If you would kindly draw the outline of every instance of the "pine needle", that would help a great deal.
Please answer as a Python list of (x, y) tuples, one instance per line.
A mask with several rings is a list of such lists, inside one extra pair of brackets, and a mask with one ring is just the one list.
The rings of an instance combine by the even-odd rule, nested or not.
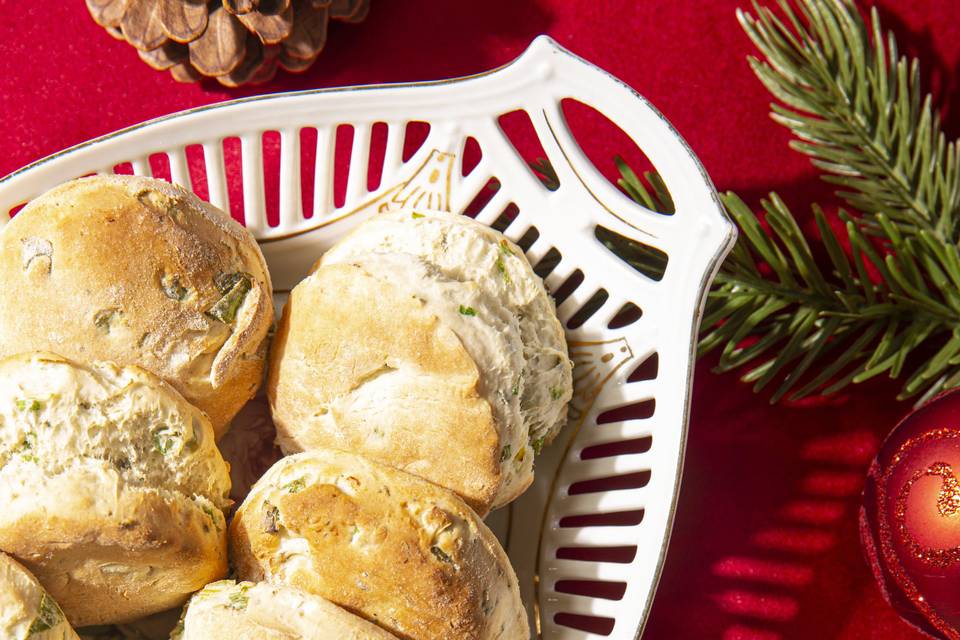
[(749, 63), (758, 77), (780, 103), (772, 106), (772, 119), (790, 129), (797, 138), (790, 146), (809, 156), (827, 181), (842, 188), (837, 192), (851, 207), (866, 214), (864, 224), (875, 229), (871, 215), (883, 214), (909, 234), (926, 231), (945, 241), (957, 242), (960, 231), (960, 149), (955, 142), (948, 143), (929, 95), (921, 91), (918, 61), (899, 55), (894, 34), (884, 31), (875, 8), (867, 25), (851, 0), (802, 0), (794, 7), (782, 0), (778, 1), (783, 20), (771, 9), (754, 3), (754, 15), (738, 10), (737, 18), (764, 58), (749, 57)]

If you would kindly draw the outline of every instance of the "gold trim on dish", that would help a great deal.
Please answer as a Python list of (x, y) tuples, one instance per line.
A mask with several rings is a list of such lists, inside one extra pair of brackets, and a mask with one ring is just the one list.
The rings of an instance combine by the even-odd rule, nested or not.
[[(542, 546), (549, 512), (556, 492), (558, 479), (569, 458), (570, 451), (585, 420), (606, 383), (626, 364), (636, 356), (624, 336), (616, 339), (604, 341), (572, 341), (568, 344), (570, 356), (574, 363), (574, 395), (570, 402), (568, 415), (571, 421), (565, 429), (568, 433), (560, 461), (552, 476), (540, 523), (533, 575), (534, 594), (533, 611), (537, 637), (541, 639), (540, 583)], [(624, 354), (621, 358), (615, 361), (616, 353)], [(609, 345), (620, 345), (612, 349), (605, 349)], [(610, 366), (604, 373), (603, 366)]]
[(561, 144), (550, 120), (547, 115), (546, 110), (542, 108), (542, 114), (547, 127), (558, 149), (563, 156), (567, 164), (584, 188), (597, 203), (602, 208), (608, 213), (628, 226), (647, 237), (657, 239), (656, 235), (639, 228), (634, 224), (620, 216), (603, 202), (600, 198), (590, 187), (577, 170), (576, 166), (571, 162), (567, 152)]
[[(432, 210), (450, 212), (450, 199), (454, 154), (433, 149), (422, 163), (414, 169), (411, 176), (347, 212), (333, 218), (323, 220), (317, 224), (281, 235), (257, 240), (262, 245), (277, 242), (304, 235), (372, 209), (379, 213), (395, 210), (406, 206), (421, 207)], [(432, 164), (438, 165), (430, 170)], [(426, 203), (421, 203), (426, 196)]]

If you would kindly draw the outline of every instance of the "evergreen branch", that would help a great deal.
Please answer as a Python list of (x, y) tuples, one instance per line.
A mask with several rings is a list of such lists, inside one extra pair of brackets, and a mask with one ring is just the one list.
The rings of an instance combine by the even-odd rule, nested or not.
[(800, 0), (796, 10), (785, 0), (778, 0), (783, 18), (770, 9), (754, 3), (755, 17), (738, 9), (737, 18), (765, 59), (748, 58), (756, 75), (781, 104), (773, 104), (773, 119), (791, 130), (799, 138), (790, 145), (808, 156), (825, 174), (824, 179), (841, 187), (837, 194), (866, 216), (863, 223), (876, 232), (872, 214), (883, 213), (906, 233), (929, 232), (943, 241), (957, 242), (960, 231), (960, 146), (946, 140), (930, 96), (921, 92), (918, 61), (899, 55), (893, 33), (884, 34), (876, 9), (871, 9), (868, 27), (851, 0)]
[[(830, 265), (829, 271), (819, 266), (792, 213), (775, 193), (761, 203), (771, 232), (764, 231), (755, 213), (736, 195), (728, 192), (721, 199), (742, 233), (710, 293), (699, 349), (700, 355), (720, 349), (719, 372), (751, 367), (742, 377), (758, 391), (779, 380), (770, 400), (800, 398), (814, 392), (833, 393), (847, 386), (885, 373), (893, 377), (899, 376), (909, 356), (919, 351), (936, 352), (932, 359), (915, 369), (905, 382), (901, 397), (933, 393), (960, 381), (960, 309), (955, 292), (960, 253), (955, 245), (944, 245), (928, 234), (919, 238), (901, 236), (886, 217), (878, 215), (878, 224), (890, 241), (890, 253), (879, 254), (857, 220), (842, 212), (846, 238), (853, 250), (848, 256), (819, 206), (812, 210)], [(868, 277), (867, 264), (875, 268), (882, 278), (877, 282)], [(819, 367), (816, 376), (806, 376)]]
[[(720, 350), (717, 372), (747, 369), (741, 377), (758, 391), (774, 386), (771, 403), (786, 397), (793, 400), (815, 393), (829, 394), (880, 375), (900, 378), (908, 362), (921, 361), (904, 382), (901, 400), (923, 393), (923, 399), (960, 383), (960, 247), (942, 242), (931, 233), (904, 234), (882, 213), (875, 217), (876, 225), (887, 246), (881, 253), (859, 219), (840, 211), (848, 253), (820, 207), (813, 205), (813, 215), (829, 266), (821, 267), (793, 214), (779, 196), (773, 193), (761, 203), (769, 230), (765, 230), (756, 214), (736, 195), (729, 192), (721, 196), (725, 208), (740, 230), (740, 236), (718, 275), (709, 296), (698, 351), (700, 355)], [(641, 179), (619, 159), (620, 187), (641, 205), (668, 208), (663, 195), (654, 195), (660, 177), (650, 172)], [(649, 247), (619, 236), (602, 239), (615, 252), (642, 271), (656, 258)], [(933, 355), (927, 360), (913, 357), (920, 352)], [(870, 278), (871, 266), (879, 276)]]
[(790, 146), (810, 156), (826, 180), (842, 188), (837, 194), (861, 213), (856, 217), (840, 212), (848, 253), (817, 206), (812, 209), (830, 269), (820, 268), (792, 213), (775, 194), (762, 203), (769, 232), (764, 229), (754, 213), (732, 193), (722, 199), (742, 234), (709, 296), (700, 353), (720, 350), (719, 370), (748, 369), (742, 377), (760, 390), (778, 381), (771, 401), (833, 391), (882, 375), (905, 378), (900, 399), (924, 393), (923, 398), (960, 384), (960, 254), (957, 247), (960, 206), (960, 150), (955, 142), (948, 143), (929, 95), (922, 95), (918, 62), (899, 55), (893, 33), (884, 34), (875, 8), (867, 26), (851, 0), (778, 0), (780, 14), (754, 3), (755, 17), (738, 10), (739, 21), (764, 58), (749, 58), (755, 74), (779, 102), (772, 106), (774, 120), (790, 129), (798, 139)]

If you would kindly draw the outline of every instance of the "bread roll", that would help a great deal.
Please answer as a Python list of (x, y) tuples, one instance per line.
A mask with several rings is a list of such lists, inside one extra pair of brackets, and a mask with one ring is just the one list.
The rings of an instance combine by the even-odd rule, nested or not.
[(277, 332), (267, 387), (282, 449), (289, 453), (323, 446), (359, 452), (453, 489), (481, 514), (517, 498), (532, 481), (535, 452), (552, 440), (565, 421), (572, 390), (572, 367), (554, 305), (520, 249), (499, 233), (462, 215), (405, 211), (378, 215), (359, 227), (324, 255), (319, 267), (293, 290)]
[(9, 640), (78, 640), (78, 637), (70, 626), (56, 601), (47, 593), (36, 579), (21, 565), (5, 554), (0, 553), (0, 637)]
[(266, 336), (273, 319), (271, 286), (265, 262), (253, 237), (226, 214), (179, 187), (158, 180), (128, 176), (96, 176), (65, 183), (31, 201), (0, 234), (0, 357), (30, 350), (49, 351), (82, 361), (103, 360), (139, 366), (166, 380), (195, 405), (207, 413), (219, 438), (241, 406), (253, 396), (262, 378)]
[(0, 548), (26, 565), (55, 598), (74, 626), (125, 622), (184, 603), (189, 594), (226, 573), (226, 524), (222, 510), (228, 506), (229, 472), (214, 443), (212, 427), (203, 413), (185, 401), (172, 387), (139, 368), (103, 363), (81, 365), (50, 354), (26, 354), (0, 360), (0, 505)]
[(193, 596), (185, 610), (180, 624), (171, 636), (171, 640), (208, 640), (218, 638), (240, 640), (396, 640), (393, 635), (320, 597), (289, 587), (264, 583), (237, 582), (226, 580), (210, 584)]
[(499, 543), (475, 513), (453, 493), (417, 477), (359, 456), (332, 450), (315, 450), (283, 458), (264, 475), (238, 510), (230, 529), (231, 558), (239, 579), (285, 584), (320, 596), (375, 623), (404, 640), (515, 640), (527, 638), (529, 632), (515, 574)]

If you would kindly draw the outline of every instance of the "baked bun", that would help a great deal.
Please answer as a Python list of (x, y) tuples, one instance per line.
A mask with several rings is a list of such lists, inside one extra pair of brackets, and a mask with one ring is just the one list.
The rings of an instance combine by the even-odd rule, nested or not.
[(497, 540), (475, 513), (453, 493), (417, 477), (357, 455), (331, 450), (317, 450), (286, 457), (274, 465), (254, 487), (230, 524), (231, 559), (239, 579), (285, 584), (320, 596), (375, 623), (404, 640), (516, 640), (528, 638), (529, 632), (515, 574)]
[(264, 260), (253, 237), (229, 216), (181, 188), (159, 180), (129, 176), (95, 176), (67, 182), (31, 201), (0, 234), (0, 357), (30, 350), (49, 351), (82, 361), (103, 360), (139, 366), (166, 380), (192, 403), (207, 413), (219, 438), (243, 404), (253, 396), (261, 380), (266, 348), (265, 338), (273, 319), (271, 284)]
[(75, 626), (124, 622), (182, 604), (191, 593), (226, 573), (226, 524), (222, 510), (228, 506), (229, 472), (216, 447), (209, 420), (167, 384), (139, 368), (103, 363), (81, 365), (51, 354), (24, 354), (0, 360), (0, 533), (0, 549), (16, 557), (42, 582)]
[(44, 589), (29, 571), (6, 554), (0, 553), (0, 637), (9, 640), (77, 640), (78, 637), (71, 627), (57, 603)]
[(403, 211), (378, 215), (363, 224), (325, 254), (318, 268), (292, 291), (276, 337), (267, 387), (282, 449), (289, 453), (323, 446), (359, 452), (452, 489), (481, 514), (515, 499), (532, 481), (535, 452), (552, 440), (566, 419), (567, 404), (572, 395), (572, 366), (553, 302), (520, 249), (496, 231), (461, 215)]
[(395, 636), (318, 596), (285, 586), (262, 583), (240, 582), (225, 580), (210, 584), (191, 598), (178, 627), (171, 636), (171, 640), (208, 640), (218, 638), (237, 640), (396, 640)]

